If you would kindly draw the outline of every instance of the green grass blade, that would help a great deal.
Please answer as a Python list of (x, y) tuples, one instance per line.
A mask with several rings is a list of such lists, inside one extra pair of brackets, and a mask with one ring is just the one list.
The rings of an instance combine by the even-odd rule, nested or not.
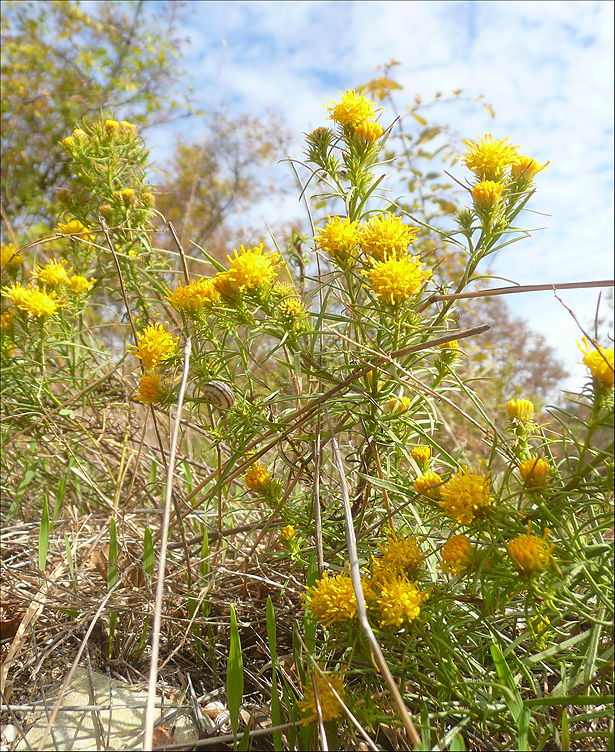
[(144, 534), (143, 562), (145, 574), (152, 579), (154, 568), (154, 549), (152, 533), (150, 528), (146, 526)]
[(227, 694), (227, 701), (233, 733), (236, 738), (239, 722), (239, 712), (243, 696), (243, 665), (241, 645), (236, 616), (234, 608), (231, 605), (230, 642), (228, 663), (227, 668), (227, 682), (226, 686)]
[(47, 499), (43, 497), (43, 506), (41, 520), (39, 531), (38, 564), (40, 570), (44, 572), (47, 556), (49, 543), (50, 525), (48, 506)]
[(118, 580), (117, 561), (118, 556), (117, 533), (115, 520), (111, 518), (110, 531), (109, 554), (108, 560), (107, 579), (107, 585), (109, 590), (114, 587)]

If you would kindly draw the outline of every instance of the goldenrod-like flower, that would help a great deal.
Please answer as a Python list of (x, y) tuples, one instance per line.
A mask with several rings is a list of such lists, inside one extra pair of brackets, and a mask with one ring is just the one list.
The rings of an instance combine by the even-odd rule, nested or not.
[(75, 140), (80, 141), (86, 141), (88, 138), (88, 134), (83, 130), (79, 128), (75, 128), (72, 135)]
[(155, 204), (155, 195), (149, 192), (144, 192), (141, 196), (141, 203), (147, 208), (153, 208)]
[(378, 544), (382, 552), (382, 556), (379, 561), (383, 568), (390, 572), (393, 575), (401, 575), (415, 573), (421, 566), (425, 558), (421, 551), (415, 538), (413, 535), (401, 536), (391, 531), (388, 536), (386, 544)]
[(457, 340), (450, 340), (450, 341), (443, 344), (438, 345), (438, 347), (442, 349), (459, 350), (459, 345)]
[(546, 616), (539, 614), (537, 614), (531, 618), (531, 624), (536, 634), (539, 635), (544, 631), (550, 626), (550, 619)]
[(239, 290), (236, 287), (228, 271), (224, 272), (219, 272), (213, 279), (214, 284), (219, 296), (225, 299), (233, 299), (239, 294)]
[(1, 244), (0, 249), (0, 268), (4, 269), (11, 274), (17, 271), (24, 264), (24, 259), (22, 255), (17, 254), (17, 250), (14, 245), (9, 243), (10, 244)]
[(472, 569), (474, 560), (475, 551), (466, 535), (456, 535), (450, 537), (443, 547), (441, 553), (441, 557), (442, 561), (440, 566), (442, 571), (462, 577)]
[(280, 256), (274, 252), (264, 252), (262, 244), (251, 249), (247, 249), (241, 244), (239, 252), (233, 250), (234, 258), (227, 256), (231, 266), (228, 271), (228, 282), (234, 290), (239, 291), (257, 288), (272, 281), (281, 262)]
[(306, 318), (307, 313), (301, 301), (296, 298), (289, 298), (280, 302), (278, 309), (281, 317), (287, 319), (291, 319)]
[(44, 286), (55, 289), (67, 282), (69, 273), (73, 270), (70, 268), (66, 269), (67, 263), (63, 258), (58, 262), (53, 259), (43, 267), (38, 267), (36, 274), (38, 284)]
[(293, 525), (286, 525), (280, 532), (280, 542), (284, 544), (288, 543), (295, 538), (295, 531)]
[(124, 189), (119, 192), (124, 206), (128, 208), (134, 206), (136, 202), (136, 194), (135, 190), (131, 189)]
[(529, 423), (533, 416), (535, 408), (531, 401), (522, 399), (513, 399), (508, 402), (506, 407), (508, 416), (511, 422), (517, 422), (523, 424)]
[(105, 120), (104, 126), (107, 133), (112, 134), (116, 133), (119, 129), (119, 122), (115, 120), (107, 119), (109, 120)]
[(339, 217), (332, 217), (328, 216), (325, 228), (316, 228), (316, 235), (314, 236), (315, 248), (322, 253), (326, 253), (339, 260), (345, 260), (349, 257), (354, 257), (358, 242), (359, 237), (358, 232), (358, 222), (351, 222), (349, 218), (342, 219)]
[(266, 468), (256, 463), (247, 473), (245, 477), (245, 485), (251, 490), (258, 492), (263, 492), (270, 486), (270, 477)]
[(171, 296), (167, 298), (173, 307), (178, 311), (185, 311), (188, 313), (193, 313), (207, 305), (213, 304), (219, 300), (220, 294), (215, 283), (214, 279), (206, 278), (201, 278), (191, 282), (184, 286), (180, 283), (176, 289), (172, 292), (168, 290)]
[(485, 180), (476, 184), (472, 189), (471, 193), (476, 207), (483, 210), (488, 210), (494, 207), (500, 200), (503, 188), (502, 184), (489, 180)]
[(539, 172), (546, 168), (550, 162), (549, 161), (543, 165), (541, 165), (532, 158), (524, 155), (518, 154), (510, 166), (511, 176), (516, 180), (520, 179), (531, 181), (535, 176)]
[(163, 401), (167, 394), (167, 390), (162, 386), (160, 374), (155, 371), (149, 371), (142, 376), (139, 388), (139, 400), (145, 404), (153, 404)]
[(394, 414), (398, 414), (406, 411), (410, 407), (411, 403), (410, 398), (406, 397), (393, 397), (387, 401), (387, 408), (390, 413)]
[(11, 310), (7, 310), (0, 315), (0, 331), (4, 334), (10, 333), (14, 327), (14, 318), (13, 314)]
[(577, 344), (582, 353), (584, 353), (583, 362), (589, 369), (593, 378), (599, 387), (611, 389), (615, 383), (614, 360), (614, 352), (613, 348), (604, 348), (596, 342), (594, 344), (596, 349), (591, 349), (587, 338), (583, 337), (582, 343), (577, 341)]
[(431, 446), (416, 446), (411, 449), (410, 453), (412, 457), (416, 462), (422, 471), (427, 469), (431, 456)]
[(140, 359), (142, 364), (146, 371), (152, 370), (162, 361), (168, 357), (175, 349), (178, 338), (173, 336), (167, 331), (168, 323), (165, 323), (164, 327), (160, 324), (154, 324), (145, 328), (143, 332), (137, 334), (139, 342), (137, 346), (133, 345), (128, 345), (129, 349), (134, 351), (135, 355)]
[(56, 230), (59, 233), (65, 235), (79, 235), (79, 239), (86, 240), (92, 242), (95, 240), (95, 235), (87, 233), (88, 229), (78, 219), (73, 219), (63, 223), (58, 223)]
[(93, 278), (89, 280), (84, 276), (78, 275), (72, 275), (68, 281), (70, 289), (74, 294), (84, 294), (90, 291), (91, 288), (97, 280)]
[(442, 479), (437, 473), (430, 471), (415, 479), (414, 488), (416, 492), (429, 498), (437, 500), (441, 498), (441, 491), (440, 484), (442, 484)]
[(507, 549), (513, 564), (519, 573), (525, 576), (530, 576), (546, 568), (551, 563), (554, 544), (547, 544), (546, 539), (550, 531), (546, 528), (542, 539), (530, 534), (528, 529), (528, 535), (521, 534), (507, 544)]
[(540, 458), (531, 458), (523, 461), (517, 466), (527, 488), (533, 489), (544, 488), (547, 478), (549, 470), (549, 464), (544, 460)]
[(459, 471), (448, 480), (441, 489), (442, 499), (439, 503), (442, 509), (448, 514), (459, 524), (471, 524), (476, 517), (481, 515), (487, 507), (491, 505), (494, 499), (489, 496), (490, 486), (489, 478), (479, 474), (470, 472), (465, 464)]
[(398, 259), (394, 257), (377, 262), (365, 273), (368, 277), (373, 290), (381, 301), (393, 305), (399, 305), (418, 293), (423, 283), (432, 276), (432, 271), (424, 268), (417, 256), (405, 256)]
[(484, 139), (479, 138), (475, 142), (465, 141), (467, 152), (463, 163), (476, 174), (480, 180), (498, 180), (502, 178), (505, 169), (517, 159), (517, 146), (507, 145), (508, 138), (494, 141), (491, 134), (486, 134)]
[(371, 121), (367, 121), (360, 124), (354, 131), (354, 137), (359, 141), (365, 144), (374, 144), (383, 134), (383, 129), (377, 122)]
[(363, 251), (370, 260), (381, 261), (392, 257), (406, 258), (408, 246), (413, 242), (418, 233), (418, 229), (411, 227), (403, 222), (402, 218), (390, 213), (384, 213), (372, 218), (359, 229), (359, 242)]
[(119, 123), (120, 130), (127, 134), (136, 134), (136, 127), (133, 123), (124, 120)]
[(45, 289), (41, 290), (30, 285), (24, 288), (18, 283), (2, 289), (3, 293), (6, 298), (12, 301), (17, 308), (27, 313), (40, 319), (44, 319), (49, 317), (55, 313), (59, 305), (57, 301), (51, 296), (55, 293), (48, 295)]
[(401, 627), (404, 622), (409, 622), (419, 617), (421, 604), (427, 599), (428, 594), (421, 592), (415, 582), (410, 582), (404, 577), (395, 577), (380, 584), (380, 592), (376, 600), (377, 606), (380, 613), (380, 626)]
[(374, 103), (364, 97), (362, 92), (357, 96), (355, 90), (347, 90), (345, 95), (340, 92), (342, 103), (336, 103), (331, 100), (332, 106), (325, 105), (329, 111), (330, 115), (327, 119), (331, 119), (343, 126), (348, 126), (354, 129), (358, 128), (362, 124), (373, 119), (376, 112), (383, 108), (375, 108)]
[[(344, 701), (344, 692), (343, 679), (340, 675), (327, 674), (327, 680), (322, 677), (316, 671), (315, 676), (316, 689), (318, 697), (318, 702), (321, 711), (322, 721), (327, 722), (339, 718), (342, 714), (342, 708), (327, 682), (328, 681), (340, 698)], [(298, 705), (303, 713), (309, 712), (308, 716), (302, 720), (302, 725), (307, 725), (318, 717), (316, 700), (312, 683), (308, 682), (303, 688), (304, 700), (299, 702)]]
[(351, 578), (343, 572), (330, 578), (326, 570), (322, 578), (317, 581), (313, 588), (307, 590), (305, 597), (305, 607), (309, 609), (320, 623), (326, 626), (335, 623), (353, 619), (357, 612), (357, 606)]

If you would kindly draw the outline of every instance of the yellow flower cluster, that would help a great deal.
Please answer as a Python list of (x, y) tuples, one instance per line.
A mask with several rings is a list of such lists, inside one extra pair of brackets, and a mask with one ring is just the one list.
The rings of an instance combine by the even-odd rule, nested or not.
[(360, 245), (367, 258), (374, 261), (383, 261), (389, 258), (402, 258), (407, 252), (408, 246), (414, 241), (418, 233), (418, 229), (405, 224), (401, 217), (388, 213), (383, 213), (372, 218), (360, 228), (358, 235)]
[(330, 113), (328, 119), (333, 120), (343, 126), (348, 126), (355, 130), (367, 122), (373, 119), (376, 112), (382, 108), (375, 108), (374, 103), (363, 96), (363, 91), (358, 96), (355, 90), (348, 89), (343, 95), (340, 90), (341, 99), (341, 103), (336, 103), (331, 100), (332, 106), (325, 105)]
[(215, 303), (219, 300), (220, 295), (213, 279), (201, 278), (184, 286), (180, 283), (174, 291), (167, 290), (171, 296), (167, 298), (178, 312), (194, 313), (207, 305)]
[[(327, 674), (325, 679), (316, 671), (315, 678), (316, 690), (322, 718), (324, 722), (332, 721), (342, 715), (342, 707), (330, 688), (332, 687), (340, 698), (344, 701), (344, 693), (343, 678), (337, 675)], [(302, 713), (310, 713), (302, 721), (302, 725), (307, 725), (318, 717), (316, 698), (312, 683), (308, 682), (303, 688), (304, 700), (298, 703)]]
[(90, 291), (91, 288), (97, 280), (93, 278), (89, 280), (85, 277), (80, 275), (72, 275), (68, 281), (70, 290), (76, 294), (84, 294)]
[(387, 408), (389, 412), (393, 414), (397, 414), (405, 412), (410, 406), (411, 402), (410, 398), (404, 396), (402, 397), (393, 397), (388, 400), (387, 404)]
[(63, 223), (58, 223), (56, 231), (62, 235), (79, 236), (77, 239), (92, 242), (95, 240), (95, 235), (88, 232), (88, 228), (83, 225), (78, 219), (73, 219)]
[(146, 371), (150, 371), (172, 354), (176, 347), (178, 338), (173, 336), (167, 331), (168, 323), (165, 323), (164, 327), (160, 324), (154, 324), (145, 328), (143, 332), (137, 334), (138, 340), (138, 345), (128, 345), (129, 350), (135, 351), (134, 353), (140, 360)]
[(36, 273), (38, 285), (46, 286), (54, 290), (68, 281), (68, 274), (73, 270), (70, 268), (66, 269), (67, 263), (63, 258), (59, 262), (53, 259), (44, 266), (38, 268)]
[(263, 492), (267, 490), (270, 485), (270, 477), (266, 468), (258, 464), (254, 464), (247, 473), (245, 477), (245, 483), (248, 488), (256, 492)]
[(428, 594), (420, 591), (415, 582), (409, 582), (405, 577), (394, 577), (380, 584), (380, 592), (376, 599), (381, 618), (380, 623), (381, 627), (389, 626), (399, 628), (405, 622), (409, 622), (419, 617), (421, 604), (428, 598)]
[(272, 282), (281, 263), (281, 257), (276, 252), (264, 252), (263, 245), (247, 249), (241, 244), (239, 251), (233, 250), (233, 258), (227, 256), (230, 266), (228, 271), (219, 273), (213, 280), (221, 297), (233, 297), (240, 292), (254, 290)]
[(525, 535), (521, 534), (507, 544), (508, 552), (514, 566), (520, 574), (528, 577), (533, 575), (546, 568), (551, 563), (554, 544), (547, 544), (546, 540), (549, 530), (546, 528), (542, 539), (530, 534), (529, 532)]
[(527, 424), (532, 420), (535, 408), (531, 401), (522, 399), (509, 400), (506, 407), (509, 420), (514, 423)]
[(11, 244), (3, 244), (0, 245), (0, 269), (5, 269), (10, 274), (14, 274), (23, 265), (24, 261), (23, 256), (18, 254), (16, 248)]
[(582, 363), (588, 367), (595, 382), (600, 388), (611, 389), (615, 382), (614, 357), (614, 352), (613, 348), (604, 348), (596, 342), (593, 343), (596, 349), (591, 349), (588, 339), (584, 337), (581, 343), (577, 342), (579, 348), (584, 355)]
[(326, 224), (324, 228), (317, 228), (314, 240), (316, 249), (322, 253), (327, 253), (332, 257), (342, 261), (354, 256), (357, 248), (359, 238), (358, 231), (358, 222), (351, 222), (348, 217), (343, 220), (339, 217), (332, 217), (328, 216)]
[(410, 454), (421, 470), (423, 472), (427, 471), (430, 462), (431, 454), (431, 447), (427, 446), (416, 446), (411, 449)]
[(378, 545), (382, 552), (382, 556), (378, 558), (372, 558), (372, 581), (380, 581), (396, 576), (402, 576), (415, 573), (421, 566), (425, 558), (420, 549), (416, 540), (412, 535), (400, 536), (391, 531), (388, 536), (386, 544)]
[(395, 306), (401, 304), (418, 293), (423, 283), (432, 276), (432, 270), (425, 269), (417, 256), (408, 256), (398, 258), (393, 257), (377, 262), (365, 273), (369, 279), (372, 289), (381, 301)]
[(363, 122), (355, 129), (354, 136), (359, 142), (366, 144), (374, 144), (383, 134), (383, 128), (376, 122), (370, 121), (372, 122)]
[(145, 404), (153, 404), (162, 402), (167, 394), (167, 390), (162, 386), (160, 374), (154, 370), (143, 374), (139, 387), (139, 401)]
[(294, 528), (292, 525), (287, 525), (281, 530), (280, 535), (280, 541), (282, 544), (286, 544), (293, 540), (296, 536)]
[(463, 535), (456, 535), (450, 537), (443, 547), (441, 553), (441, 569), (446, 573), (453, 574), (462, 577), (471, 571), (474, 561), (475, 550), (472, 546), (467, 536)]
[(305, 604), (319, 622), (326, 626), (335, 623), (353, 619), (357, 612), (357, 606), (351, 578), (343, 572), (330, 578), (326, 570), (322, 578), (318, 580), (314, 587), (308, 590), (305, 596)]
[(432, 499), (437, 500), (441, 499), (441, 490), (442, 478), (436, 473), (432, 471), (429, 471), (418, 477), (415, 481), (414, 486), (414, 490), (418, 493)]
[(490, 488), (489, 478), (479, 474), (470, 472), (465, 464), (459, 471), (448, 480), (440, 490), (442, 499), (439, 503), (441, 508), (459, 524), (467, 525), (472, 523), (474, 519), (481, 516), (492, 503), (494, 499), (489, 496)]
[(54, 299), (54, 293), (48, 294), (45, 289), (41, 290), (31, 285), (24, 287), (18, 282), (10, 287), (4, 287), (2, 290), (4, 296), (13, 303), (16, 308), (42, 320), (48, 318), (54, 314), (59, 306), (59, 302)]
[(550, 162), (541, 165), (533, 158), (523, 155), (517, 155), (515, 159), (511, 162), (510, 167), (511, 176), (517, 180), (524, 179), (522, 180), (530, 181), (534, 178), (536, 174), (546, 168)]
[(539, 489), (545, 487), (550, 465), (544, 460), (540, 458), (530, 458), (523, 461), (518, 465), (518, 469), (524, 482), (526, 487), (530, 489)]
[(483, 139), (479, 138), (475, 141), (465, 141), (467, 152), (463, 162), (468, 168), (476, 174), (480, 181), (498, 181), (503, 177), (505, 169), (517, 160), (517, 146), (507, 145), (508, 138), (494, 141), (491, 134), (486, 134)]
[(503, 188), (503, 184), (489, 180), (485, 180), (476, 184), (471, 191), (475, 206), (479, 209), (488, 210), (492, 209), (500, 200)]

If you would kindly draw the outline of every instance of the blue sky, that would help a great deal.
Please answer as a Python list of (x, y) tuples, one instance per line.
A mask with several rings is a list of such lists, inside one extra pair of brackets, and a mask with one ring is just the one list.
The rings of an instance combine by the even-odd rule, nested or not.
[[(420, 93), (424, 99), (459, 88), (472, 97), (480, 95), (495, 108), (495, 120), (479, 105), (451, 108), (448, 120), (462, 137), (473, 139), (490, 131), (496, 139), (505, 137), (542, 163), (550, 160), (549, 170), (538, 175), (539, 190), (530, 207), (549, 216), (527, 216), (527, 227), (547, 227), (501, 253), (491, 264), (496, 274), (526, 285), (613, 278), (613, 2), (441, 2), (382, 0), (378, 2), (187, 2), (179, 34), (190, 39), (183, 62), (192, 76), (198, 106), (227, 105), (232, 111), (262, 114), (267, 110), (277, 110), (296, 137), (290, 154), (301, 159), (302, 134), (326, 122), (325, 102), (375, 76), (374, 68), (394, 58), (402, 64), (394, 69), (395, 78), (405, 87), (398, 100), (402, 106)], [(511, 308), (547, 337), (573, 374), (566, 386), (579, 388), (586, 376), (574, 341), (579, 335), (572, 319), (550, 292), (510, 296)], [(598, 291), (559, 293), (588, 329), (594, 316)], [(279, 220), (280, 211), (298, 217), (296, 198), (282, 204), (260, 207), (262, 222)], [(151, 132), (154, 155), (161, 154), (169, 131)], [(447, 121), (444, 109), (438, 117)], [(461, 166), (457, 178), (465, 178)]]

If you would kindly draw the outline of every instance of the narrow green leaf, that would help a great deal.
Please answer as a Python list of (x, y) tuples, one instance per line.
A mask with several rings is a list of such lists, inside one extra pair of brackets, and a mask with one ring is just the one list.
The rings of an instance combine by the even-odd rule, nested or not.
[(60, 480), (58, 485), (58, 489), (56, 493), (54, 509), (52, 520), (51, 522), (52, 526), (59, 517), (61, 513), (63, 505), (64, 498), (67, 479), (67, 475), (65, 473)]
[(118, 580), (117, 563), (118, 553), (116, 524), (114, 519), (112, 517), (110, 527), (110, 534), (109, 551), (107, 575), (107, 585), (109, 590), (114, 587)]
[(521, 752), (531, 749), (528, 745), (528, 735), (530, 726), (531, 716), (529, 709), (525, 708), (521, 712), (517, 723), (518, 727), (518, 736), (517, 749)]
[(268, 642), (272, 664), (275, 668), (278, 662), (276, 647), (277, 642), (276, 629), (275, 614), (271, 598), (268, 595), (266, 605), (266, 618)]
[(230, 643), (227, 670), (227, 701), (233, 733), (236, 738), (239, 722), (239, 712), (243, 696), (243, 665), (241, 645), (236, 616), (233, 606), (231, 607)]
[(37, 471), (37, 463), (34, 463), (30, 468), (26, 469), (12, 501), (7, 515), (6, 524), (10, 522), (20, 509), (20, 501)]
[(69, 539), (66, 533), (64, 533), (65, 551), (66, 551), (67, 563), (69, 570), (70, 575), (73, 582), (73, 587), (76, 592), (76, 582), (75, 578), (74, 565), (72, 557), (71, 547)]
[(46, 496), (43, 500), (43, 506), (40, 526), (39, 531), (38, 564), (40, 570), (44, 572), (47, 556), (49, 543), (50, 525), (47, 499)]
[(562, 711), (561, 722), (561, 727), (560, 731), (561, 737), (561, 750), (564, 752), (569, 752), (570, 748), (570, 740), (567, 707), (564, 707)]
[(503, 692), (504, 699), (513, 717), (515, 723), (518, 723), (520, 715), (523, 710), (523, 702), (509, 667), (505, 660), (499, 647), (496, 643), (491, 643), (490, 648), (498, 677), (502, 685), (507, 688), (510, 692)]
[(248, 749), (250, 740), (250, 736), (249, 736), (253, 721), (253, 717), (251, 714), (246, 727), (246, 728), (237, 746), (237, 751), (242, 752)]
[(200, 561), (199, 568), (200, 566), (200, 573), (202, 577), (206, 577), (209, 573), (210, 569), (209, 560), (209, 541), (208, 537), (207, 530), (203, 530), (203, 540), (201, 548)]
[(116, 631), (117, 617), (118, 615), (116, 611), (112, 611), (110, 614), (109, 629), (108, 654), (108, 658), (111, 659), (112, 655), (113, 646), (115, 631)]
[(154, 569), (154, 549), (152, 533), (150, 528), (146, 526), (144, 534), (143, 561), (144, 570), (147, 576), (152, 577)]

